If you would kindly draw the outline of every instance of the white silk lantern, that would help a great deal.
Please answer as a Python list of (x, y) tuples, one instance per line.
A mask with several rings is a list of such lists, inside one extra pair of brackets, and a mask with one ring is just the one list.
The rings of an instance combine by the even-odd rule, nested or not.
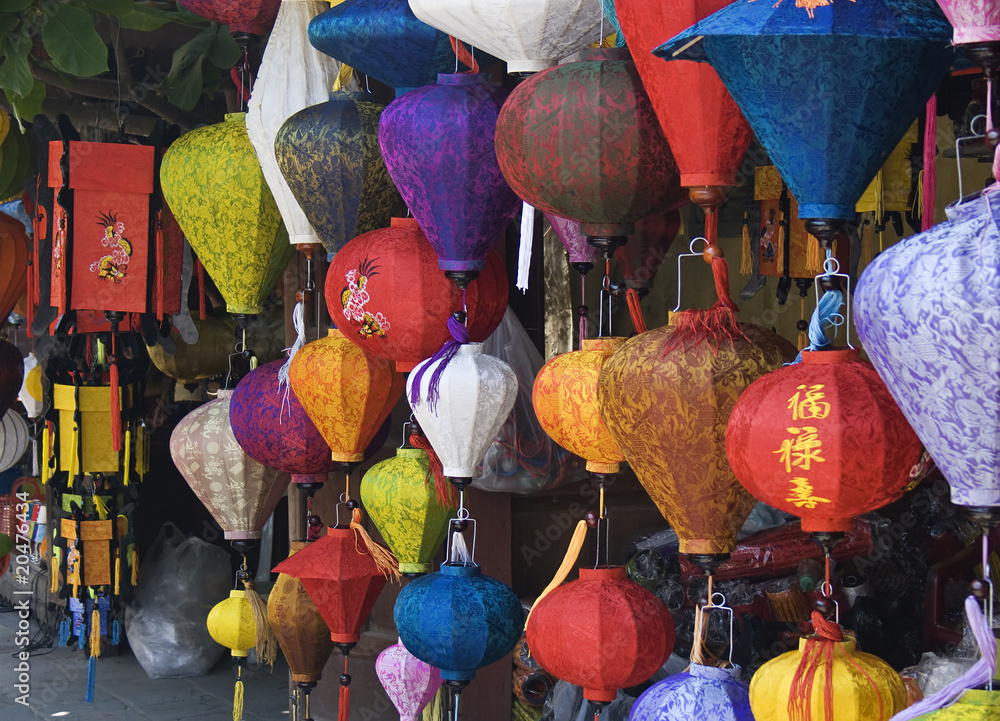
[(506, 61), (510, 73), (536, 72), (558, 64), (559, 60), (599, 40), (602, 12), (599, 0), (409, 0), (411, 11), (423, 22)]
[[(407, 379), (407, 396), (417, 421), (443, 465), (443, 474), (452, 479), (471, 479), (477, 475), (477, 468), (512, 410), (518, 391), (518, 380), (512, 368), (500, 359), (483, 353), (483, 345), (479, 343), (464, 343), (450, 360), (432, 358), (419, 363)], [(432, 381), (439, 383), (436, 403), (427, 402)], [(441, 363), (447, 363), (435, 379), (435, 372)], [(413, 386), (415, 382), (419, 382), (416, 395)]]
[(289, 475), (258, 463), (245, 453), (231, 430), (229, 410), (232, 390), (219, 390), (217, 399), (198, 407), (183, 418), (174, 429), (170, 441), (170, 452), (176, 466), (191, 488), (222, 528), (226, 539), (234, 541), (244, 541), (261, 538), (261, 530), (284, 493), (290, 479)]
[(25, 454), (30, 437), (28, 425), (22, 416), (12, 409), (7, 411), (0, 423), (0, 472), (6, 471), (15, 465)]
[(279, 129), (287, 118), (306, 107), (326, 101), (340, 74), (341, 63), (318, 51), (309, 42), (307, 30), (310, 20), (330, 7), (330, 3), (323, 0), (285, 0), (281, 5), (266, 47), (249, 102), (246, 120), (247, 132), (258, 157), (262, 170), (293, 244), (317, 244), (321, 242), (299, 205), (278, 167), (274, 152), (274, 141)]

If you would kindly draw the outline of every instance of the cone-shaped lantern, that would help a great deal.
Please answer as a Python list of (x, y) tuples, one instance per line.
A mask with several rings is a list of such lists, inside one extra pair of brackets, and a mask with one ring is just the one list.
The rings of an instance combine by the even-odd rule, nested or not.
[(260, 463), (291, 474), (292, 482), (313, 487), (326, 481), (328, 473), (336, 469), (338, 464), (330, 457), (330, 449), (290, 386), (279, 382), (279, 372), (286, 361), (278, 360), (253, 370), (242, 379), (233, 394), (230, 406), (230, 419), (234, 436), (249, 456)]
[(277, 206), (269, 189), (246, 131), (245, 114), (227, 114), (225, 122), (196, 129), (184, 135), (169, 148), (163, 158), (160, 177), (164, 195), (185, 235), (226, 301), (228, 310), (235, 315), (260, 313), (261, 300), (268, 295), (292, 254)]
[(410, 0), (410, 6), (416, 17), (429, 25), (506, 61), (509, 74), (539, 71), (557, 64), (559, 60), (599, 40), (602, 10), (599, 3), (585, 0)]
[(680, 171), (680, 184), (689, 188), (692, 201), (701, 204), (713, 221), (706, 224), (706, 234), (712, 242), (717, 222), (716, 207), (725, 199), (721, 187), (737, 185), (737, 170), (751, 139), (750, 127), (711, 65), (689, 61), (664, 62), (650, 53), (667, 37), (679, 33), (705, 17), (727, 5), (729, 0), (617, 0), (616, 11), (631, 53)]
[(222, 528), (226, 539), (243, 541), (260, 538), (262, 529), (287, 487), (288, 476), (273, 468), (266, 467), (249, 457), (237, 442), (230, 425), (230, 405), (232, 390), (220, 390), (217, 398), (195, 409), (182, 419), (171, 434), (170, 451), (175, 464), (191, 488)]
[(637, 699), (630, 712), (629, 721), (689, 721), (700, 718), (712, 719), (716, 721), (755, 721), (749, 704), (748, 685), (739, 680), (739, 667), (723, 668), (692, 663), (686, 671), (666, 678), (650, 687)]
[(517, 376), (508, 364), (483, 352), (483, 345), (478, 343), (459, 344), (450, 359), (435, 356), (419, 364), (407, 379), (407, 396), (416, 419), (443, 464), (443, 474), (460, 485), (467, 485), (477, 474), (477, 468), (509, 415), (516, 399), (518, 388)]
[(545, 213), (545, 218), (566, 250), (569, 263), (582, 274), (589, 272), (600, 257), (599, 251), (587, 242), (587, 236), (582, 233), (579, 221), (574, 220), (550, 213)]
[(448, 521), (454, 509), (438, 499), (434, 479), (427, 452), (416, 448), (398, 448), (395, 456), (375, 464), (365, 473), (360, 486), (361, 500), (386, 543), (398, 560), (400, 573), (417, 574), (430, 572), (432, 558), (444, 541), (448, 527)]
[(247, 109), (247, 132), (293, 245), (317, 243), (321, 242), (279, 168), (274, 151), (276, 135), (284, 122), (292, 115), (305, 108), (325, 101), (340, 73), (340, 63), (317, 51), (308, 41), (307, 25), (312, 18), (329, 8), (329, 4), (320, 0), (297, 0), (281, 4), (274, 27), (268, 40)]
[(438, 255), (440, 268), (461, 286), (467, 285), (483, 266), (487, 255), (521, 206), (501, 173), (493, 143), (498, 114), (506, 96), (506, 91), (489, 83), (487, 76), (479, 74), (440, 74), (437, 84), (420, 88), (394, 101), (383, 114), (379, 127), (379, 142), (392, 179)]
[(294, 357), (289, 372), (290, 387), (332, 451), (331, 458), (341, 464), (354, 464), (363, 460), (363, 452), (402, 394), (403, 376), (393, 370), (389, 361), (369, 355), (345, 338), (338, 329), (330, 329), (328, 337), (305, 345)]
[(495, 252), (490, 253), (479, 276), (470, 283), (464, 294), (438, 272), (436, 254), (414, 218), (392, 218), (391, 227), (370, 232), (353, 239), (338, 253), (326, 274), (326, 299), (330, 315), (341, 327), (346, 337), (369, 353), (395, 361), (398, 371), (410, 371), (419, 362), (432, 356), (450, 337), (447, 322), (453, 312), (462, 310), (464, 301), (470, 338), (483, 342), (499, 325), (507, 306), (509, 283), (503, 262)]
[(947, 208), (950, 220), (905, 240), (879, 254), (865, 270), (859, 282), (854, 307), (856, 327), (870, 358), (912, 427), (949, 482), (953, 502), (1000, 519), (1000, 436), (1000, 377), (993, 368), (1000, 337), (1000, 317), (996, 310), (1000, 293), (1000, 223), (996, 218), (997, 199), (982, 195), (974, 200)]
[(447, 35), (417, 19), (406, 0), (353, 0), (332, 7), (311, 21), (308, 29), (310, 41), (319, 50), (396, 89), (397, 97), (414, 88), (433, 83), (438, 73), (453, 71), (456, 58)]
[(829, 248), (845, 221), (854, 218), (857, 201), (951, 66), (950, 28), (934, 0), (874, 0), (861, 3), (781, 3), (733, 2), (660, 46), (654, 53), (665, 59), (709, 62), (721, 78), (799, 204), (799, 216), (807, 220), (807, 229)]
[(612, 353), (625, 343), (626, 338), (602, 337), (581, 340), (581, 349), (558, 355), (543, 366), (536, 376), (532, 392), (532, 399), (537, 419), (546, 433), (562, 447), (585, 459), (587, 470), (594, 473), (609, 474), (617, 473), (624, 456), (601, 418), (598, 403), (598, 380), (603, 366)]
[(856, 350), (803, 351), (801, 363), (780, 368), (752, 382), (737, 400), (726, 430), (726, 454), (734, 474), (754, 497), (802, 519), (802, 530), (828, 538), (831, 533), (838, 537), (850, 529), (852, 517), (875, 510), (901, 497), (921, 456), (921, 444), (871, 364), (861, 361)]
[[(956, 44), (976, 46), (1000, 43), (1000, 6), (990, 0), (937, 0), (954, 29), (952, 41)], [(966, 52), (972, 51), (976, 54), (976, 48), (966, 48)]]
[(277, 133), (273, 152), (285, 180), (328, 252), (337, 252), (349, 240), (357, 235), (387, 226), (392, 215), (400, 213), (402, 202), (387, 172), (378, 143), (378, 123), (384, 107), (374, 102), (370, 94), (358, 92), (335, 92), (326, 101), (306, 108), (288, 118)]
[(396, 644), (388, 647), (380, 653), (375, 663), (376, 673), (387, 694), (400, 715), (400, 721), (418, 721), (423, 709), (434, 697), (440, 687), (442, 682), (439, 670), (415, 657), (408, 652), (400, 639)]
[(538, 601), (530, 614), (526, 631), (528, 644), (534, 657), (544, 669), (558, 678), (583, 687), (585, 699), (603, 705), (615, 700), (618, 689), (637, 685), (648, 679), (662, 666), (673, 650), (675, 634), (673, 620), (665, 605), (650, 592), (627, 578), (624, 567), (580, 568), (578, 580), (560, 586)]
[(635, 67), (625, 49), (588, 51), (583, 61), (565, 64), (539, 73), (520, 84), (506, 101), (497, 124), (496, 149), (503, 175), (521, 198), (542, 211), (581, 221), (583, 234), (608, 254), (633, 232), (633, 223), (654, 212), (666, 212), (682, 203), (677, 168)]
[(193, 13), (219, 24), (229, 26), (231, 33), (238, 42), (245, 44), (252, 42), (259, 42), (271, 27), (279, 10), (280, 0), (178, 0), (178, 4)]

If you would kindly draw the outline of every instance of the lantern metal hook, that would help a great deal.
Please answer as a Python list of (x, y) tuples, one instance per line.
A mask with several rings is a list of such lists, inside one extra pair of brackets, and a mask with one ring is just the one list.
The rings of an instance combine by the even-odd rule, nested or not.
[(681, 305), (682, 280), (681, 263), (682, 259), (688, 257), (699, 257), (704, 258), (703, 252), (697, 252), (694, 245), (699, 241), (704, 242), (706, 249), (709, 245), (709, 241), (704, 237), (700, 236), (691, 240), (689, 244), (689, 253), (682, 253), (677, 256), (677, 301), (676, 306), (670, 311), (675, 313), (680, 311)]
[(600, 560), (601, 552), (601, 525), (604, 524), (605, 528), (605, 532), (604, 536), (605, 546), (604, 551), (605, 565), (610, 565), (610, 516), (606, 515), (597, 519), (596, 532), (596, 545), (594, 569), (597, 569), (601, 564)]
[(846, 316), (836, 312), (830, 317), (830, 321), (834, 328), (838, 328), (842, 325), (845, 326), (845, 335), (847, 347), (852, 350), (855, 348), (851, 342), (850, 324), (851, 316), (851, 279), (848, 274), (840, 272), (839, 262), (832, 254), (832, 250), (827, 248), (827, 256), (823, 263), (823, 272), (814, 277), (816, 288), (816, 306), (819, 307), (820, 300), (825, 293), (821, 280), (833, 278), (843, 279), (844, 294), (843, 299)]
[(471, 565), (475, 565), (475, 553), (477, 537), (477, 521), (469, 513), (468, 509), (461, 507), (457, 511), (455, 520), (449, 523), (449, 527), (446, 551), (446, 556), (445, 563), (451, 565), (459, 565), (453, 556), (454, 548), (454, 537), (457, 535), (463, 538), (462, 531), (457, 528), (454, 521), (471, 523), (473, 536), (471, 549), (467, 559), (462, 560), (461, 565), (466, 566)]
[(716, 591), (711, 596), (705, 610), (720, 611), (724, 612), (728, 615), (729, 627), (728, 646), (729, 650), (728, 659), (729, 666), (733, 667), (734, 627), (734, 622), (735, 616), (733, 608), (727, 605), (725, 596), (722, 592)]
[(819, 586), (819, 593), (834, 605), (834, 617), (835, 623), (839, 624), (839, 602), (834, 597), (834, 590), (831, 584), (824, 579)]

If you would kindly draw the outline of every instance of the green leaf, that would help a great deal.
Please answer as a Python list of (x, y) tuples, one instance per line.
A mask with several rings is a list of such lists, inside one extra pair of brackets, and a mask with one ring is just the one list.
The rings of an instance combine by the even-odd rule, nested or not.
[(7, 96), (20, 123), (31, 122), (34, 117), (42, 112), (42, 105), (46, 95), (46, 88), (45, 84), (37, 80), (33, 79), (34, 84), (30, 91), (24, 96), (15, 96), (8, 94)]
[(170, 87), (177, 83), (190, 67), (198, 65), (199, 69), (213, 41), (214, 31), (210, 26), (173, 52), (170, 71), (163, 82), (164, 86)]
[[(19, 16), (12, 14), (0, 14), (0, 41), (6, 37), (8, 33), (16, 27), (19, 21)], [(2, 50), (2, 43), (0, 43), (0, 50)]]
[(86, 5), (96, 12), (99, 12), (120, 17), (128, 14), (134, 10), (134, 0), (82, 0)]
[(91, 77), (107, 71), (108, 50), (95, 29), (94, 20), (90, 12), (71, 5), (61, 5), (53, 15), (46, 17), (42, 30), (43, 43), (55, 67), (63, 72), (80, 77)]
[(19, 12), (29, 7), (33, 4), (34, 0), (0, 0), (0, 12), (11, 12), (9, 13)]
[(227, 70), (233, 67), (242, 56), (242, 52), (230, 33), (227, 26), (216, 25), (214, 38), (207, 52), (208, 59), (218, 68)]
[(150, 32), (158, 29), (176, 18), (176, 13), (154, 9), (137, 4), (132, 11), (120, 17), (121, 28)]
[(32, 43), (26, 32), (26, 26), (22, 26), (22, 31), (8, 33), (5, 38), (6, 45), (5, 54), (5, 59), (0, 66), (0, 87), (10, 95), (27, 96), (32, 89), (34, 80), (31, 74), (28, 58)]
[(179, 77), (167, 88), (167, 99), (173, 104), (186, 110), (194, 109), (203, 91), (202, 58)]

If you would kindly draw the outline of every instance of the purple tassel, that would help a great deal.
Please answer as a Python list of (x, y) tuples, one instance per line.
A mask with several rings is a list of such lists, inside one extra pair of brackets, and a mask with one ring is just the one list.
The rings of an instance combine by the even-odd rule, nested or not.
[(419, 405), (422, 401), (420, 395), (421, 382), (425, 371), (437, 361), (440, 361), (433, 371), (429, 382), (426, 401), (430, 410), (434, 412), (438, 400), (441, 375), (448, 364), (455, 355), (461, 345), (469, 343), (470, 339), (468, 329), (453, 317), (448, 317), (448, 327), (453, 339), (446, 341), (440, 349), (428, 360), (424, 362), (416, 369), (411, 388), (410, 402), (411, 406)]
[(952, 705), (968, 690), (986, 684), (996, 671), (997, 642), (990, 627), (983, 614), (976, 598), (970, 595), (965, 602), (965, 609), (969, 624), (980, 650), (981, 658), (964, 674), (957, 680), (892, 717), (891, 721), (910, 721), (920, 716)]

